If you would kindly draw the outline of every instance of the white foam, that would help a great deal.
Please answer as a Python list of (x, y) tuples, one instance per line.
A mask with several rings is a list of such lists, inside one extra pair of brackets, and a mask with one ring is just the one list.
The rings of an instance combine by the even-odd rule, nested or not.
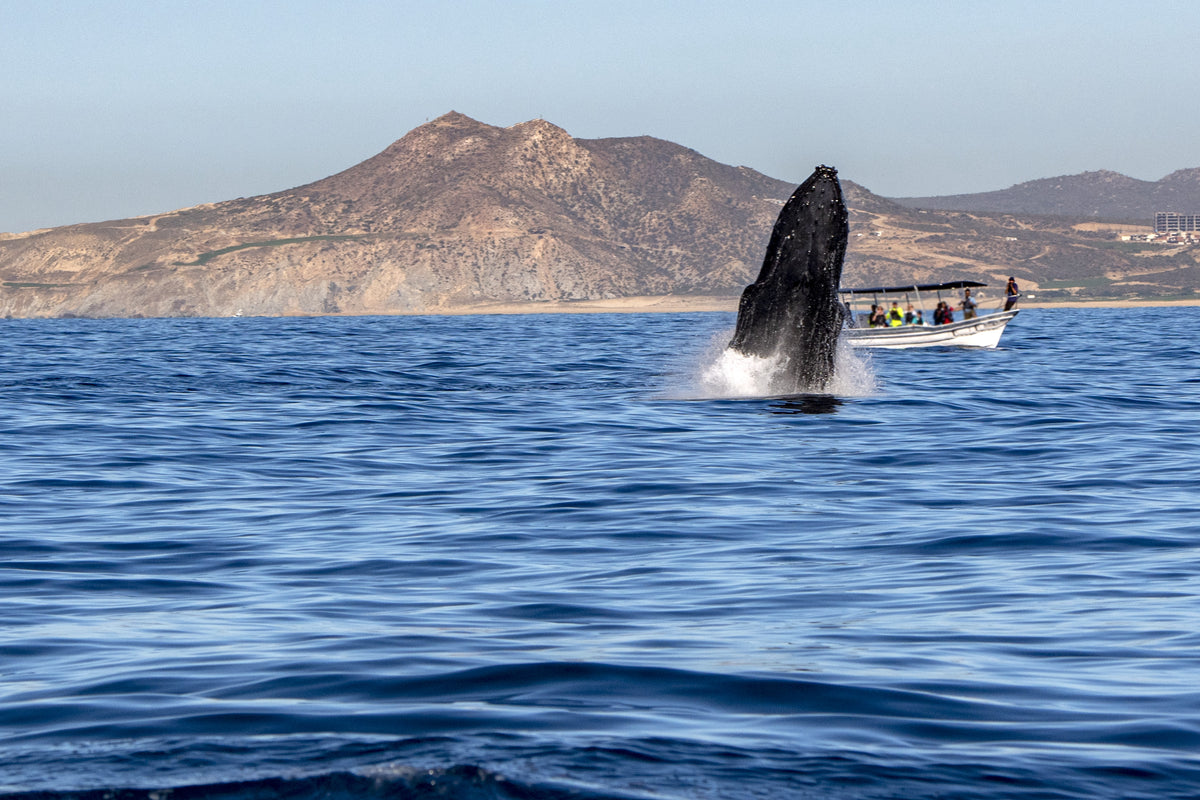
[[(667, 395), (673, 399), (709, 399), (777, 396), (789, 393), (789, 380), (784, 370), (785, 360), (778, 357), (766, 358), (742, 354), (726, 347), (733, 331), (727, 330), (714, 335), (707, 348), (690, 364), (681, 366)], [(823, 393), (844, 397), (867, 396), (876, 390), (877, 384), (869, 359), (864, 352), (855, 350), (843, 338), (838, 345), (833, 378)]]
[(870, 360), (869, 351), (854, 348), (843, 334), (839, 339), (835, 362), (835, 371), (829, 384), (826, 388), (826, 393), (844, 397), (863, 397), (873, 395), (878, 390), (878, 383)]

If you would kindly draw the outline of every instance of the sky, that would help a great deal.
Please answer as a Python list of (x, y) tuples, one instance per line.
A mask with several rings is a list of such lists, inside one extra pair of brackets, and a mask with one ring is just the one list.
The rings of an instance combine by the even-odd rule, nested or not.
[(772, 177), (799, 183), (821, 162), (884, 197), (985, 192), (1033, 179), (1107, 168), (1145, 181), (1200, 164), (1200, 110), (1195, 83), (1200, 71), (1199, 19), (1193, 2), (892, 0), (693, 0), (554, 0), (329, 0), (143, 0), (0, 0), (0, 232), (137, 216), (290, 188), (331, 175), (374, 155), (415, 127), (452, 110), (503, 127), (541, 116), (580, 139), (648, 135), (676, 142), (723, 163), (749, 166)]

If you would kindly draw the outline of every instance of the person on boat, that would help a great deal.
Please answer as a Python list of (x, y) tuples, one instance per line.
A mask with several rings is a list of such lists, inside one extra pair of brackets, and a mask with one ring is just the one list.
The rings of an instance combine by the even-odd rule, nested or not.
[(904, 315), (904, 325), (910, 325), (915, 324), (916, 316), (913, 305), (909, 303)]
[(1008, 311), (1015, 306), (1020, 295), (1019, 289), (1014, 277), (1010, 276), (1008, 279), (1005, 292), (1006, 296), (1004, 311)]
[(899, 307), (897, 301), (893, 301), (891, 307), (887, 313), (887, 325), (890, 327), (897, 327), (903, 325), (903, 312)]
[(963, 315), (964, 320), (972, 319), (976, 317), (976, 301), (971, 295), (971, 290), (968, 288), (964, 290), (964, 295), (962, 307)]
[(951, 312), (948, 307), (945, 301), (939, 300), (934, 312), (933, 320), (935, 325), (939, 325), (946, 324), (952, 320)]
[(922, 326), (926, 324), (924, 319), (922, 310), (918, 309), (916, 313), (915, 317), (912, 323), (913, 325)]
[(869, 326), (873, 328), (878, 327), (887, 327), (887, 322), (883, 308), (880, 306), (873, 304), (869, 324)]

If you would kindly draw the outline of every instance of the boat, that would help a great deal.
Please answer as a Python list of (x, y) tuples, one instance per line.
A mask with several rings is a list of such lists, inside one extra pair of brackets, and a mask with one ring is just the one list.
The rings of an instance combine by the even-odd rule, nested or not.
[[(972, 319), (961, 319), (961, 313), (951, 322), (935, 326), (927, 309), (922, 308), (922, 293), (928, 298), (935, 294), (940, 302), (942, 292), (984, 287), (988, 284), (972, 281), (954, 281), (936, 284), (918, 284), (902, 286), (838, 289), (847, 313), (845, 335), (853, 347), (895, 349), (940, 346), (996, 348), (1007, 325), (1019, 313), (1017, 309), (988, 312), (980, 308)], [(869, 311), (861, 307), (863, 303), (887, 306), (895, 300), (903, 310), (910, 304), (921, 310), (926, 324), (905, 324), (893, 327), (869, 327)], [(951, 301), (961, 302), (960, 298), (951, 297)]]

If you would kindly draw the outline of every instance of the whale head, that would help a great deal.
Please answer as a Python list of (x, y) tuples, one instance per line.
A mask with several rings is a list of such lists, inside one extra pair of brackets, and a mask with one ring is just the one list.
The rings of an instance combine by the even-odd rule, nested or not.
[(849, 231), (848, 217), (836, 169), (821, 164), (784, 205), (775, 224), (757, 281), (746, 287), (740, 299), (736, 329), (728, 347), (747, 355), (782, 359), (786, 385), (781, 387), (785, 393), (823, 392), (833, 375), (838, 340), (843, 322), (843, 312), (837, 296)]

